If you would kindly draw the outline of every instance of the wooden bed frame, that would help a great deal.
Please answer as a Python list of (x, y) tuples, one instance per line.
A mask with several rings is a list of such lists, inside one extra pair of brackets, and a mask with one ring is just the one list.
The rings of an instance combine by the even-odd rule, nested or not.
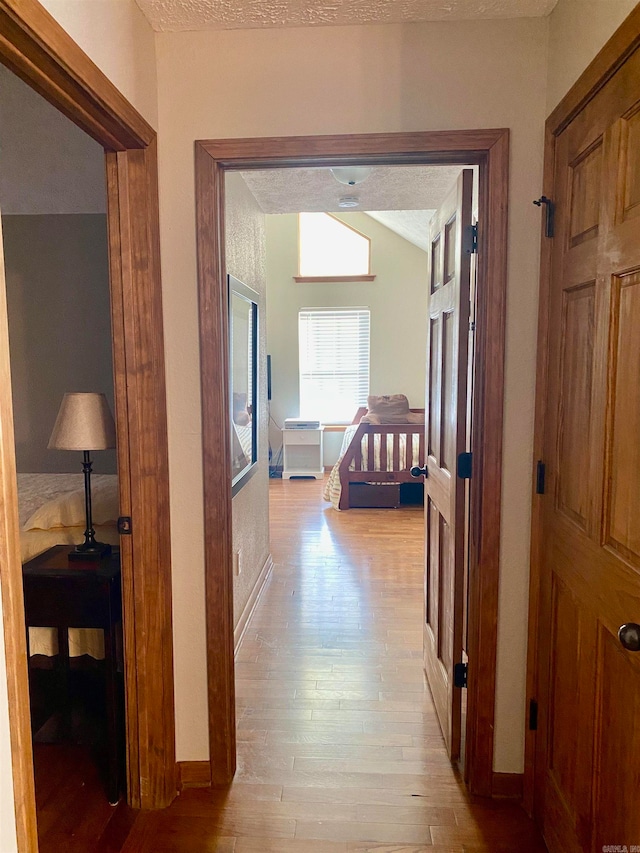
[[(412, 477), (409, 470), (413, 463), (413, 436), (419, 435), (419, 454), (418, 465), (425, 466), (425, 423), (410, 424), (406, 423), (377, 425), (360, 422), (362, 417), (367, 414), (367, 407), (360, 407), (351, 423), (359, 425), (339, 465), (339, 472), (341, 487), (340, 510), (345, 510), (357, 505), (359, 507), (399, 507), (399, 490), (394, 490), (382, 484), (420, 483), (423, 481)], [(380, 441), (380, 468), (389, 470), (374, 470), (374, 440), (369, 440), (367, 458), (363, 458), (362, 449), (362, 440), (365, 435), (374, 436), (378, 435), (386, 437)], [(388, 458), (387, 435), (393, 435), (392, 458)], [(356, 502), (351, 492), (352, 484), (361, 492)], [(401, 454), (400, 435), (406, 436), (404, 452)], [(410, 411), (424, 415), (425, 409), (411, 409)], [(368, 488), (364, 488), (364, 484), (375, 484)], [(353, 462), (354, 470), (349, 470)]]

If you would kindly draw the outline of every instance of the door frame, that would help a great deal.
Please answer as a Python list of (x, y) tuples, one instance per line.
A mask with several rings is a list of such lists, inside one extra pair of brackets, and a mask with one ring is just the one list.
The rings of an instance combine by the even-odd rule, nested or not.
[[(127, 800), (133, 807), (158, 808), (168, 805), (176, 794), (168, 461), (159, 239), (156, 133), (37, 0), (0, 0), (0, 61), (105, 148), (111, 308), (120, 501), (120, 514), (133, 517), (133, 535), (121, 537), (127, 750)], [(9, 706), (9, 717), (18, 849), (30, 853), (38, 849), (31, 738), (25, 628), (19, 538), (8, 342), (4, 334), (0, 344), (0, 493), (0, 586), (3, 608)]]
[(503, 129), (405, 133), (205, 140), (195, 142), (196, 225), (201, 356), (205, 549), (210, 765), (212, 785), (226, 785), (232, 780), (236, 762), (233, 617), (232, 518), (228, 392), (228, 323), (224, 234), (224, 173), (250, 169), (358, 165), (479, 165), (480, 196), (478, 248), (477, 377), (474, 393), (474, 477), (472, 482), (469, 632), (469, 667), (465, 778), (471, 793), (488, 796), (498, 792), (493, 762), (501, 496), (506, 287), (507, 279), (507, 214), (509, 163), (509, 130)]
[[(550, 200), (555, 198), (554, 178), (556, 141), (559, 135), (598, 93), (632, 53), (640, 47), (640, 5), (638, 5), (621, 24), (569, 91), (548, 117), (545, 124), (544, 166), (542, 191)], [(527, 666), (527, 704), (537, 701), (539, 668), (538, 649), (540, 589), (544, 562), (544, 534), (541, 496), (536, 493), (535, 469), (533, 479), (530, 568), (529, 618)], [(542, 230), (538, 330), (538, 343), (533, 462), (534, 469), (538, 461), (544, 461), (546, 397), (548, 384), (547, 339), (549, 320), (549, 292), (551, 281), (552, 242)], [(530, 815), (536, 813), (536, 762), (537, 732), (529, 727), (526, 732), (523, 804)]]

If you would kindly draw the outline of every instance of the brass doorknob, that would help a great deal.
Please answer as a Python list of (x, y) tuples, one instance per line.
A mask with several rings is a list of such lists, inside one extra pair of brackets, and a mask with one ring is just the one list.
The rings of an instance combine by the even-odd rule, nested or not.
[(618, 637), (623, 647), (628, 650), (634, 652), (640, 651), (640, 625), (632, 622), (623, 624), (619, 629), (618, 633)]
[(428, 477), (428, 470), (426, 464), (424, 467), (414, 466), (410, 469), (410, 473), (412, 477), (417, 478), (421, 476)]

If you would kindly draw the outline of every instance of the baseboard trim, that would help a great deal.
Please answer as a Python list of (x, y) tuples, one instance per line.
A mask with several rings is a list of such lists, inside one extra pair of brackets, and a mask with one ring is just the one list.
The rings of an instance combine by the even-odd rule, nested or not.
[(493, 772), (492, 777), (492, 796), (495, 798), (521, 800), (523, 795), (523, 785), (524, 775), (519, 773), (505, 773)]
[(211, 783), (211, 771), (210, 762), (206, 760), (200, 761), (182, 761), (177, 763), (178, 790), (181, 791), (187, 788), (210, 787)]
[(236, 655), (248, 625), (272, 571), (274, 563), (270, 553), (266, 559), (243, 611), (234, 630), (234, 655)]

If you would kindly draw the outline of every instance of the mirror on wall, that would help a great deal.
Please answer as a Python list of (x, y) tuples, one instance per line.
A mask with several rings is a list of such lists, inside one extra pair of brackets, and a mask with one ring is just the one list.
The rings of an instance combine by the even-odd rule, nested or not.
[(257, 400), (258, 294), (233, 276), (228, 274), (229, 305), (231, 436), (232, 494), (236, 494), (255, 472), (257, 461)]

